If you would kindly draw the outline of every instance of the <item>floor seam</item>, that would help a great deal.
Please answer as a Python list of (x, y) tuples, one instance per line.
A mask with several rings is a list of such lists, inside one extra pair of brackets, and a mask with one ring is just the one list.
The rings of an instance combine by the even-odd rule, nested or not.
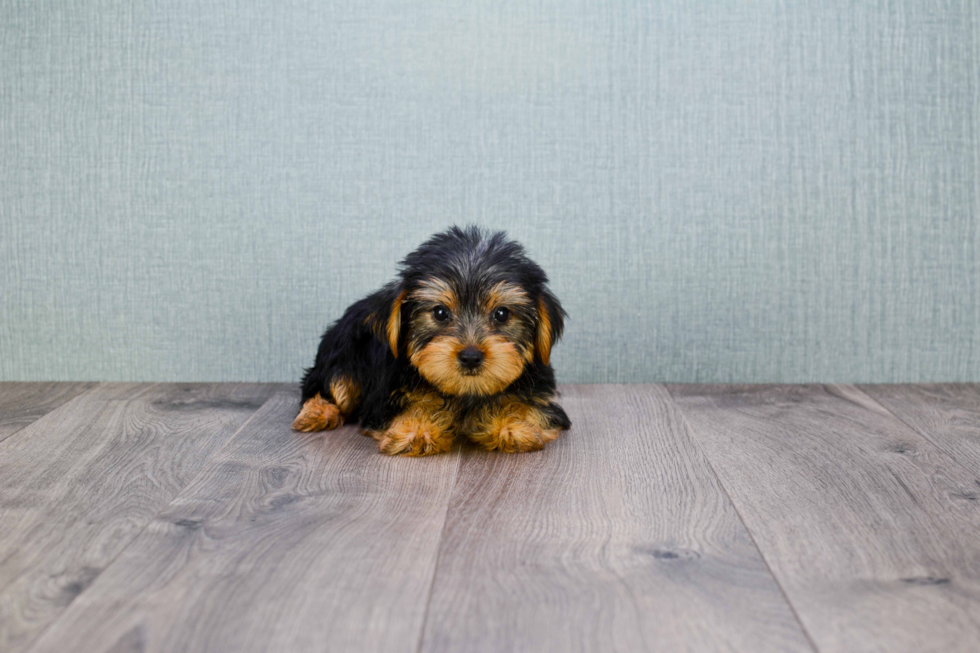
[[(37, 644), (49, 630), (58, 624), (73, 604), (91, 588), (97, 581), (133, 544), (152, 523), (172, 505), (175, 500), (197, 479), (217, 456), (222, 451), (233, 441), (264, 407), (276, 397), (278, 390), (276, 390), (256, 409), (213, 455), (208, 458), (202, 466), (198, 473), (191, 477), (173, 496), (169, 502), (149, 519), (120, 551), (93, 577), (84, 590), (73, 597), (70, 602), (65, 605), (61, 613), (51, 623), (44, 627), (23, 651), (29, 653), (35, 649)], [(163, 384), (153, 382), (150, 387)], [(273, 386), (276, 384), (267, 384)]]
[[(105, 384), (101, 382), (96, 382), (93, 386), (84, 390), (77, 395), (54, 407), (50, 410), (38, 416), (34, 419), (13, 431), (8, 433), (4, 436), (0, 437), (0, 443), (4, 443), (22, 432), (42, 419), (81, 398), (90, 394), (103, 385)], [(86, 382), (78, 382), (82, 384)]]
[(698, 449), (722, 490), (758, 554), (765, 565), (768, 572), (779, 590), (808, 643), (815, 653), (820, 653), (820, 649), (807, 629), (796, 608), (756, 540), (752, 531), (747, 524), (731, 494), (717, 472), (714, 465), (701, 445), (696, 435), (693, 427), (688, 420), (683, 409), (666, 385), (662, 385), (683, 423), (692, 441)]
[[(935, 452), (944, 457), (952, 464), (963, 471), (968, 476), (975, 476), (975, 473), (968, 466), (964, 464), (937, 442), (925, 431), (905, 420), (872, 395), (864, 391), (861, 386), (854, 384), (846, 384), (855, 389), (885, 411), (897, 421), (907, 427), (915, 434), (922, 438), (934, 448)], [(915, 384), (909, 384), (914, 387)]]
[(437, 552), (434, 564), (425, 607), (423, 614), (419, 636), (416, 648), (416, 653), (420, 653), (423, 643), (436, 581), (439, 569), (439, 563), (442, 557), (443, 545), (448, 527), (448, 518), (453, 502), (453, 498), (458, 477), (462, 462), (463, 448), (461, 444), (457, 444), (458, 450), (457, 460), (450, 489), (438, 544)]
[[(11, 578), (0, 586), (0, 592), (5, 591), (9, 587), (15, 584), (19, 580), (26, 575), (32, 572), (34, 567), (28, 567), (19, 572), (17, 575)], [(96, 386), (85, 391), (81, 394), (73, 398), (61, 406), (67, 406), (67, 405), (84, 396), (86, 396), (92, 393), (99, 388), (105, 386), (109, 382), (99, 382)], [(32, 425), (41, 419), (61, 408), (60, 406), (40, 417), (36, 420), (30, 424), (26, 425), (25, 428)], [(153, 383), (146, 384), (148, 389), (158, 385), (160, 385), (160, 383), (155, 382)], [(9, 556), (0, 558), (0, 563), (2, 563), (9, 559)], [(107, 399), (103, 401), (105, 402), (114, 401), (111, 399)], [(71, 598), (73, 602), (77, 596)], [(143, 392), (140, 392), (137, 397), (143, 394)], [(12, 555), (17, 552), (14, 551), (10, 553)], [(17, 431), (18, 434), (22, 431)], [(94, 577), (97, 578), (98, 574)], [(115, 559), (113, 557), (113, 562)], [(33, 647), (33, 642), (31, 644)], [(136, 397), (132, 398), (135, 399)]]

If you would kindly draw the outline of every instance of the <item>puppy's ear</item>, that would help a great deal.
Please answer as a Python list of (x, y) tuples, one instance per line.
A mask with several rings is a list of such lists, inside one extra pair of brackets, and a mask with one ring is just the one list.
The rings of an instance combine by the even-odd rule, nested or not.
[(535, 341), (535, 350), (537, 355), (545, 365), (549, 364), (551, 347), (561, 337), (563, 330), (565, 313), (556, 297), (546, 289), (537, 298), (537, 323)]
[(392, 282), (364, 300), (367, 304), (367, 313), (363, 323), (368, 326), (375, 337), (382, 342), (388, 345), (393, 355), (398, 358), (398, 344), (400, 339), (403, 308), (407, 291), (396, 282)]
[(385, 335), (390, 348), (395, 358), (398, 358), (398, 345), (401, 329), (401, 321), (402, 307), (407, 291), (402, 288), (394, 297), (388, 309), (387, 320), (385, 330)]

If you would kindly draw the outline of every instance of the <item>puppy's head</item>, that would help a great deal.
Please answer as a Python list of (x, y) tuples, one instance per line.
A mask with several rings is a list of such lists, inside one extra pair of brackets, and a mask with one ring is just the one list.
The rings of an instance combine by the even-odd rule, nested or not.
[(404, 354), (426, 380), (447, 395), (492, 395), (502, 391), (522, 374), (526, 365), (536, 360), (545, 365), (549, 363), (551, 347), (562, 336), (564, 312), (558, 301), (547, 288), (547, 277), (542, 269), (526, 256), (521, 245), (508, 239), (503, 232), (487, 234), (474, 227), (464, 229), (454, 228), (436, 235), (403, 260), (399, 291), (393, 305), (388, 324), (388, 340), (396, 357)]

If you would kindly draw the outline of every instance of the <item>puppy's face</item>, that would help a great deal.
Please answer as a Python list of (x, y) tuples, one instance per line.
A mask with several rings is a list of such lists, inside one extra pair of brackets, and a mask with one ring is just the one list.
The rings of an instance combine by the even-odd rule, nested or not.
[(547, 288), (547, 277), (542, 269), (525, 255), (523, 248), (500, 232), (488, 234), (474, 228), (463, 230), (454, 228), (431, 239), (404, 259), (399, 286), (390, 291), (397, 295), (390, 306), (383, 336), (395, 357), (405, 355), (422, 376), (443, 394), (458, 396), (485, 396), (500, 393), (521, 376), (526, 366), (534, 361), (548, 366), (551, 346), (562, 334), (564, 313), (558, 301)]
[(538, 316), (534, 300), (522, 287), (513, 282), (499, 281), (483, 288), (480, 284), (459, 284), (445, 278), (431, 277), (423, 280), (406, 298), (411, 308), (406, 339), (408, 358), (424, 378), (446, 395), (491, 395), (501, 392), (521, 375), (525, 365), (533, 360), (535, 352), (535, 338)]

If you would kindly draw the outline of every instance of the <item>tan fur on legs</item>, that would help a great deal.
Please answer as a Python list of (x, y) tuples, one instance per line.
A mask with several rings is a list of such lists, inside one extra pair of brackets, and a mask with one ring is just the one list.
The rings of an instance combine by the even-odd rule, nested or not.
[(442, 397), (432, 392), (417, 392), (406, 396), (406, 407), (384, 431), (368, 431), (378, 442), (380, 452), (390, 455), (423, 456), (449, 451), (453, 443), (455, 412)]
[(318, 394), (305, 402), (299, 414), (292, 424), (292, 428), (298, 431), (309, 432), (334, 429), (343, 424), (343, 418), (337, 406), (324, 399)]
[(360, 387), (358, 383), (346, 377), (337, 377), (330, 384), (330, 392), (334, 402), (344, 417), (348, 417), (356, 407), (360, 398)]
[(464, 433), (476, 444), (490, 451), (497, 450), (508, 453), (526, 452), (542, 449), (546, 443), (557, 438), (561, 430), (549, 426), (548, 416), (535, 406), (525, 404), (515, 399), (504, 399), (501, 403), (482, 408), (468, 418), (464, 425)]

